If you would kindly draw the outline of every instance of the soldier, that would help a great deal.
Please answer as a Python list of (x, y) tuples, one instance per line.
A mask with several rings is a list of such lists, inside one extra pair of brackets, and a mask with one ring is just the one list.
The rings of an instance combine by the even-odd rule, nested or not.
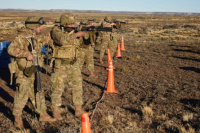
[(29, 69), (34, 67), (31, 67), (35, 61), (33, 57), (31, 46), (30, 42), (28, 41), (26, 37), (33, 36), (34, 38), (35, 49), (38, 53), (39, 64), (42, 68), (43, 64), (44, 55), (40, 52), (41, 48), (51, 40), (49, 35), (42, 35), (41, 32), (43, 28), (44, 21), (43, 18), (33, 17), (28, 17), (28, 18), (25, 23), (26, 28), (22, 29), (20, 34), (12, 41), (8, 48), (8, 52), (11, 56), (13, 58), (11, 64), (9, 64), (10, 72), (15, 72), (16, 80), (16, 90), (14, 100), (14, 105), (13, 114), (15, 118), (14, 125), (17, 127), (21, 128), (23, 127), (23, 123), (21, 115), (22, 115), (22, 111), (27, 102), (27, 101), (29, 97), (36, 111), (40, 116), (39, 121), (50, 122), (55, 121), (55, 119), (48, 115), (46, 111), (45, 98), (43, 94), (38, 94), (38, 92), (35, 92), (34, 82), (35, 78), (35, 69)]
[[(94, 54), (94, 50), (95, 44), (94, 43), (95, 37), (94, 39), (95, 35), (95, 32), (86, 32), (85, 36), (81, 38), (80, 39), (80, 47), (78, 53), (78, 60), (81, 71), (84, 63), (85, 61), (87, 66), (87, 67), (89, 71), (90, 72), (89, 77), (93, 78), (97, 78), (97, 77), (94, 73), (94, 59), (93, 59)], [(81, 20), (80, 24), (83, 26), (91, 26), (88, 24), (88, 20)]]
[[(112, 58), (117, 47), (116, 41), (117, 43), (117, 41), (115, 37), (113, 39), (114, 32), (101, 32), (102, 38), (101, 36), (102, 40), (102, 43), (100, 47), (101, 47), (100, 54), (100, 61), (101, 65), (103, 62), (103, 58), (104, 54), (108, 47), (110, 49), (110, 53)], [(111, 27), (116, 24), (111, 22), (111, 18), (110, 16), (106, 16), (104, 20), (104, 21), (101, 22), (101, 25), (104, 27)]]
[(54, 52), (53, 56), (55, 59), (54, 72), (51, 76), (51, 80), (53, 85), (52, 95), (51, 95), (53, 114), (54, 118), (61, 119), (62, 119), (61, 114), (60, 116), (62, 102), (61, 97), (66, 85), (68, 85), (68, 89), (72, 91), (73, 101), (74, 106), (75, 104), (75, 114), (76, 116), (80, 116), (84, 112), (82, 108), (83, 101), (82, 98), (82, 92), (83, 94), (82, 85), (82, 78), (80, 68), (77, 59), (77, 48), (79, 48), (79, 41), (76, 37), (83, 37), (85, 34), (85, 32), (80, 31), (76, 33), (75, 34), (73, 29), (71, 32), (66, 32), (62, 29), (67, 28), (69, 28), (74, 27), (75, 19), (75, 18), (72, 14), (68, 13), (64, 13), (60, 18), (60, 24), (62, 28), (61, 29), (58, 27), (54, 27), (51, 33), (52, 33), (52, 38), (54, 42)]

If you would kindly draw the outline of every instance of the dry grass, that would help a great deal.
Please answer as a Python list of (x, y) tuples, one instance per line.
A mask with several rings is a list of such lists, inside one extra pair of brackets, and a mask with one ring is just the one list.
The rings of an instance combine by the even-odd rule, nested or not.
[(128, 70), (128, 68), (124, 66), (121, 66), (117, 67), (117, 70), (121, 72), (127, 72)]
[[(192, 133), (199, 129), (199, 126), (196, 126), (199, 121), (195, 121), (199, 116), (194, 115), (191, 113), (186, 113), (179, 117), (176, 115), (181, 113), (179, 112), (190, 111), (186, 109), (183, 110), (183, 105), (177, 102), (184, 95), (189, 95), (186, 92), (188, 87), (190, 97), (194, 99), (198, 99), (199, 94), (193, 92), (198, 86), (197, 79), (193, 79), (192, 75), (200, 74), (191, 70), (182, 74), (178, 69), (184, 66), (189, 67), (193, 66), (199, 70), (198, 66), (199, 54), (199, 48), (198, 50), (200, 39), (200, 24), (199, 22), (200, 16), (183, 16), (161, 15), (130, 15), (109, 14), (113, 18), (117, 18), (128, 22), (127, 28), (133, 30), (133, 34), (123, 34), (125, 38), (125, 46), (127, 51), (123, 53), (122, 59), (126, 63), (115, 68), (123, 75), (129, 73), (135, 76), (132, 78), (124, 76), (125, 81), (121, 82), (120, 83), (121, 94), (112, 96), (114, 98), (120, 99), (123, 94), (122, 103), (126, 106), (115, 108), (110, 110), (117, 114), (106, 114), (104, 108), (98, 111), (100, 115), (93, 120), (93, 132), (128, 132), (132, 133), (151, 132), (171, 132)], [(0, 40), (13, 40), (18, 33), (16, 28), (23, 26), (27, 16), (43, 16), (46, 22), (47, 32), (54, 25), (54, 21), (59, 18), (62, 13), (58, 13), (54, 12), (50, 13), (34, 12), (0, 12)], [(74, 126), (74, 120), (71, 115), (67, 115), (67, 122), (56, 122), (60, 132), (74, 132), (79, 131), (80, 125)], [(78, 21), (84, 18), (89, 19), (97, 19), (98, 21), (106, 16), (108, 14), (90, 13), (75, 13)], [(28, 116), (28, 122), (33, 129), (37, 129), (38, 126), (44, 129), (46, 125), (41, 124), (36, 120), (30, 120), (32, 116)], [(93, 108), (93, 102), (97, 100), (98, 96), (94, 99), (90, 97), (84, 105), (85, 109), (89, 110)], [(2, 122), (0, 130), (6, 130), (10, 122), (11, 128), (13, 123), (9, 120)], [(154, 107), (155, 111), (153, 111), (152, 106), (145, 104), (143, 108), (139, 109), (143, 100), (146, 102), (152, 102), (156, 104)], [(94, 92), (95, 96), (100, 94), (100, 89), (96, 90), (92, 87), (87, 91), (87, 95)], [(184, 105), (197, 112), (199, 111), (198, 107), (193, 107), (184, 102)], [(28, 130), (22, 129), (21, 131), (13, 130), (10, 132), (23, 133), (29, 132)], [(114, 106), (115, 103), (105, 102), (107, 106)], [(168, 86), (176, 84), (173, 90)], [(68, 127), (62, 125), (63, 123), (70, 124)], [(176, 105), (179, 110), (173, 110)], [(151, 89), (154, 84), (156, 85), (155, 89)], [(192, 127), (184, 124), (188, 123), (194, 127)], [(120, 105), (120, 103), (116, 102), (116, 106)], [(177, 49), (181, 51), (175, 51), (172, 49)], [(0, 116), (5, 117), (1, 112)], [(187, 63), (188, 60), (192, 62)], [(117, 83), (120, 82), (118, 78)], [(171, 64), (175, 62), (177, 64)], [(178, 126), (182, 124), (184, 126)], [(185, 80), (186, 73), (187, 75)]]
[(181, 133), (195, 133), (195, 129), (193, 128), (189, 125), (187, 130), (184, 126), (180, 126), (180, 130), (179, 128), (180, 132)]
[(102, 117), (102, 118), (99, 122), (100, 126), (102, 123), (102, 125), (106, 123), (108, 124), (112, 124), (114, 120), (114, 116), (112, 115), (107, 115), (109, 116)]
[(151, 107), (147, 106), (146, 106), (142, 108), (142, 113), (144, 117), (154, 116), (153, 115), (153, 111)]
[(191, 121), (193, 118), (193, 113), (185, 113), (183, 116), (183, 121), (186, 122)]
[(18, 129), (13, 129), (9, 132), (14, 133), (31, 133), (29, 129), (22, 129), (16, 130)]

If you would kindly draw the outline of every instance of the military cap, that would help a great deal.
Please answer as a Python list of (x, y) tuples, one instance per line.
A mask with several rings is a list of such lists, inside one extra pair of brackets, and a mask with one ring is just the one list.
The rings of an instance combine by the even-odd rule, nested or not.
[(88, 25), (88, 20), (84, 19), (82, 20), (81, 20), (80, 24), (84, 25)]
[(106, 16), (104, 20), (107, 21), (111, 21), (111, 16)]
[(60, 20), (60, 25), (66, 25), (70, 24), (75, 23), (75, 17), (70, 13), (65, 13), (61, 15)]
[(29, 16), (25, 22), (25, 24), (26, 28), (33, 29), (37, 28), (39, 25), (43, 25), (45, 23), (43, 17), (30, 16), (30, 18)]

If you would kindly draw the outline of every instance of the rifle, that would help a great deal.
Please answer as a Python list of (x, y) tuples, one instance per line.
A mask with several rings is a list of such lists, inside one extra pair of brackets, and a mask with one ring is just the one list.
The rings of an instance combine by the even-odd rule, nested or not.
[(113, 21), (113, 23), (120, 24), (127, 24), (127, 22), (117, 21)]
[(114, 29), (112, 27), (108, 27), (96, 26), (88, 26), (90, 27), (82, 26), (72, 27), (68, 27), (60, 26), (60, 27), (62, 30), (63, 32), (63, 30), (66, 31), (70, 32), (74, 30), (75, 32), (82, 31), (100, 31), (113, 32)]
[(116, 32), (119, 33), (133, 33), (133, 30), (125, 30), (117, 29)]
[[(34, 37), (32, 36), (28, 36), (30, 37), (26, 37), (26, 38), (31, 45), (32, 52), (34, 60), (35, 73), (36, 77), (37, 88), (39, 93), (40, 105), (40, 109), (42, 109), (41, 103), (41, 99), (40, 95), (42, 91), (41, 84), (41, 82), (39, 70), (38, 55), (38, 54), (35, 50), (34, 41)], [(31, 41), (28, 39), (31, 38)]]
[(127, 22), (119, 21), (107, 21), (105, 22), (109, 23), (122, 24), (129, 24)]
[(115, 23), (115, 25), (113, 25), (113, 28), (117, 29), (121, 28), (122, 24), (127, 24), (127, 22), (117, 21), (106, 21), (107, 23), (111, 23), (109, 24)]

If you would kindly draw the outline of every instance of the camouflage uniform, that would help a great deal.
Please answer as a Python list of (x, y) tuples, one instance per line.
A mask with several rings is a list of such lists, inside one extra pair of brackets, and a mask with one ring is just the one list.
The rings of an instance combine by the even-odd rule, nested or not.
[[(108, 48), (109, 50), (110, 48), (110, 53), (112, 58), (114, 54), (114, 53), (116, 50), (117, 45), (116, 41), (117, 43), (116, 33), (114, 32), (101, 32), (102, 37), (102, 41), (100, 53), (100, 63), (102, 63), (102, 61), (104, 54)], [(107, 16), (105, 17), (105, 21), (102, 21), (101, 24), (103, 27), (112, 27), (110, 23), (106, 22), (109, 21), (111, 21), (111, 17)]]
[[(27, 101), (29, 97), (31, 101), (36, 111), (36, 112), (40, 114), (40, 116), (44, 114), (44, 112), (46, 116), (46, 111), (45, 98), (43, 94), (42, 92), (41, 94), (41, 109), (40, 107), (40, 103), (39, 94), (37, 91), (35, 95), (35, 89), (34, 85), (35, 75), (33, 70), (32, 72), (27, 75), (24, 73), (25, 69), (29, 68), (33, 65), (32, 61), (27, 60), (27, 58), (31, 52), (31, 46), (26, 37), (33, 36), (34, 38), (35, 49), (38, 53), (38, 58), (40, 67), (42, 67), (43, 66), (44, 56), (40, 51), (42, 47), (46, 44), (48, 44), (50, 40), (50, 36), (41, 35), (37, 35), (37, 34), (32, 32), (32, 28), (33, 29), (38, 26), (36, 24), (32, 25), (27, 25), (26, 27), (30, 29), (23, 29), (21, 34), (16, 37), (11, 43), (8, 48), (8, 53), (15, 59), (12, 59), (12, 63), (10, 64), (9, 65), (10, 71), (14, 71), (12, 70), (15, 69), (16, 83), (16, 90), (15, 94), (14, 103), (13, 115), (16, 116), (20, 116), (22, 115), (22, 111), (27, 102)], [(34, 17), (33, 16), (33, 20), (38, 19)]]
[[(84, 37), (80, 38), (80, 47), (78, 51), (78, 60), (81, 71), (84, 63), (85, 61), (87, 66), (87, 67), (90, 73), (91, 74), (89, 75), (94, 74), (94, 58), (93, 60), (94, 56), (93, 58), (94, 54), (94, 34), (96, 33), (92, 32), (87, 32), (89, 33), (86, 33)], [(84, 26), (88, 25), (85, 23), (87, 22), (86, 20), (82, 20), (81, 23)]]
[[(61, 97), (67, 84), (67, 88), (72, 91), (73, 101), (74, 105), (82, 106), (83, 102), (82, 97), (83, 90), (82, 89), (82, 78), (80, 68), (77, 59), (77, 49), (79, 46), (79, 40), (78, 40), (74, 31), (67, 33), (69, 32), (62, 32), (62, 30), (57, 27), (55, 27), (52, 31), (52, 38), (54, 42), (54, 51), (53, 56), (55, 59), (54, 72), (51, 77), (51, 80), (53, 84), (53, 88), (51, 97), (52, 103), (53, 112), (55, 112), (54, 118), (55, 117), (60, 117), (59, 107), (63, 104), (62, 103)], [(63, 14), (61, 17), (60, 21), (61, 25), (65, 25), (67, 23), (74, 23), (75, 20), (71, 14)]]

